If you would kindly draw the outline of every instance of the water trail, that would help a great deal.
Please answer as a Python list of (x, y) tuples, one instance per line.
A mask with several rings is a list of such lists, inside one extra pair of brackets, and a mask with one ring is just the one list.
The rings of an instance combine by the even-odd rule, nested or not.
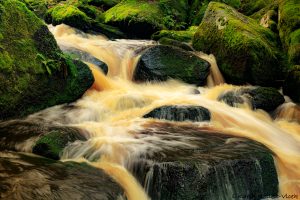
[(127, 80), (132, 80), (132, 76), (139, 57), (135, 50), (142, 49), (148, 46), (152, 45), (157, 44), (157, 42), (148, 40), (126, 40), (120, 39), (112, 41), (107, 39), (104, 35), (95, 35), (87, 34), (66, 25), (59, 25), (54, 27), (50, 25), (49, 28), (55, 37), (57, 41), (59, 46), (65, 47), (69, 47), (81, 50), (88, 53), (97, 58), (105, 63), (109, 66), (108, 77), (120, 77)]
[(210, 87), (211, 87), (223, 84), (225, 83), (225, 81), (218, 67), (217, 62), (215, 56), (211, 54), (209, 55), (206, 54), (202, 52), (195, 52), (195, 56), (196, 55), (201, 58), (209, 62), (211, 66), (210, 69), (210, 73), (208, 77), (207, 78), (207, 86)]
[(277, 120), (284, 120), (292, 122), (296, 122), (300, 123), (300, 106), (292, 102), (286, 102), (277, 108), (274, 115)]
[[(114, 170), (117, 169), (116, 178), (128, 193), (138, 193), (136, 188), (127, 187), (127, 180), (120, 180), (118, 176), (122, 177), (122, 172), (118, 172), (118, 166), (127, 167), (132, 160), (139, 159), (142, 155), (155, 153), (163, 148), (175, 149), (180, 146), (193, 147), (193, 139), (185, 136), (169, 136), (168, 140), (161, 140), (163, 136), (153, 135), (140, 135), (139, 132), (144, 129), (146, 124), (150, 126), (158, 121), (151, 119), (142, 119), (143, 115), (160, 106), (167, 105), (194, 105), (206, 107), (212, 114), (211, 123), (200, 123), (184, 122), (191, 126), (201, 127), (212, 131), (249, 138), (265, 145), (275, 153), (275, 158), (279, 175), (281, 194), (300, 194), (300, 188), (300, 151), (299, 124), (297, 120), (290, 122), (289, 115), (282, 117), (280, 109), (277, 113), (277, 121), (273, 120), (268, 114), (261, 110), (253, 111), (247, 106), (234, 108), (216, 100), (220, 94), (227, 90), (236, 89), (240, 87), (225, 84), (214, 87), (213, 86), (224, 83), (213, 56), (208, 56), (198, 52), (197, 55), (210, 61), (212, 68), (211, 81), (208, 86), (213, 88), (200, 88), (201, 94), (193, 94), (194, 86), (173, 80), (161, 83), (149, 83), (137, 84), (130, 81), (137, 57), (133, 61), (127, 58), (137, 49), (154, 43), (146, 41), (128, 41), (124, 40), (114, 41), (109, 41), (101, 36), (83, 35), (66, 26), (59, 26), (51, 29), (59, 43), (74, 47), (87, 52), (107, 63), (109, 67), (108, 77), (103, 75), (95, 66), (89, 64), (95, 76), (96, 80), (92, 90), (88, 91), (80, 100), (73, 104), (74, 108), (66, 111), (62, 105), (50, 108), (30, 116), (28, 120), (42, 120), (51, 123), (60, 123), (79, 127), (87, 131), (89, 140), (85, 142), (77, 142), (67, 147), (64, 152), (63, 159), (78, 159), (84, 157), (93, 163), (97, 163), (105, 160), (106, 163), (99, 164), (114, 177)], [(292, 114), (294, 118), (299, 119), (298, 114)]]

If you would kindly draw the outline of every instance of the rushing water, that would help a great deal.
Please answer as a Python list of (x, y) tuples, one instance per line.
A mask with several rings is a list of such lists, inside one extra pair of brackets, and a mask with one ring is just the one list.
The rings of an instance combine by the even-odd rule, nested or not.
[[(75, 126), (86, 130), (85, 136), (89, 139), (85, 142), (76, 142), (66, 148), (62, 156), (63, 160), (73, 160), (89, 162), (93, 165), (104, 170), (110, 175), (124, 188), (127, 198), (131, 200), (140, 200), (149, 198), (142, 187), (128, 171), (129, 165), (143, 155), (150, 155), (165, 149), (174, 149), (187, 147), (194, 148), (193, 138), (185, 135), (178, 135), (167, 140), (156, 134), (140, 136), (139, 132), (149, 127), (154, 127), (165, 122), (159, 120), (141, 118), (155, 108), (165, 105), (195, 105), (207, 108), (211, 113), (211, 122), (176, 122), (176, 126), (186, 126), (204, 129), (209, 133), (215, 132), (248, 138), (262, 143), (274, 152), (277, 171), (279, 175), (280, 189), (280, 194), (300, 194), (300, 140), (299, 107), (291, 102), (287, 102), (277, 109), (272, 118), (262, 110), (253, 111), (246, 105), (242, 105), (237, 109), (217, 101), (218, 96), (224, 92), (239, 87), (225, 84), (213, 55), (209, 55), (199, 52), (194, 53), (211, 64), (211, 69), (206, 88), (199, 88), (175, 80), (159, 83), (135, 83), (131, 81), (135, 66), (139, 58), (139, 52), (148, 46), (157, 44), (153, 41), (127, 40), (119, 40), (111, 41), (103, 36), (84, 34), (64, 25), (50, 27), (59, 45), (75, 48), (88, 53), (106, 63), (110, 69), (106, 77), (98, 67), (91, 63), (87, 63), (92, 70), (95, 77), (95, 82), (91, 89), (87, 91), (83, 97), (73, 104), (74, 108), (66, 110), (63, 106), (56, 106), (29, 116), (28, 120), (39, 120), (48, 123)], [(151, 170), (146, 177), (145, 188), (148, 192), (151, 174)], [(201, 94), (194, 94), (195, 89), (199, 90)]]

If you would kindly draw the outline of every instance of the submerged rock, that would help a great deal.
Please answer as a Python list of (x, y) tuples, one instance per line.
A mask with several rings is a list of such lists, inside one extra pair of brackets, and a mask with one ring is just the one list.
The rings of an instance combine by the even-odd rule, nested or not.
[(147, 118), (153, 118), (169, 120), (174, 121), (192, 121), (194, 122), (209, 121), (211, 117), (209, 110), (203, 107), (199, 106), (164, 106), (156, 108), (142, 117)]
[(225, 92), (225, 93), (220, 95), (218, 98), (219, 101), (222, 101), (229, 105), (233, 107), (237, 107), (239, 105), (237, 104), (242, 104), (246, 103), (247, 104), (254, 109), (262, 109), (268, 112), (274, 110), (285, 101), (283, 95), (280, 94), (275, 88), (263, 87), (253, 87), (247, 88), (243, 88), (232, 91)]
[(272, 31), (259, 25), (256, 21), (239, 13), (231, 7), (221, 3), (211, 2), (208, 7), (205, 15), (193, 39), (193, 46), (196, 50), (203, 51), (208, 54), (214, 54), (217, 59), (219, 67), (224, 77), (228, 83), (241, 84), (249, 83), (257, 85), (268, 86), (274, 86), (278, 85), (278, 80), (282, 80), (282, 56), (278, 48), (277, 37)]
[(9, 152), (0, 152), (0, 174), (1, 178), (0, 183), (0, 195), (1, 199), (53, 199), (82, 199), (113, 200), (120, 199), (123, 195), (124, 191), (117, 183), (102, 170), (93, 167), (85, 163), (63, 162), (55, 161), (29, 154)]
[(76, 59), (80, 59), (82, 61), (91, 63), (97, 66), (102, 70), (104, 74), (107, 74), (108, 72), (108, 68), (107, 64), (103, 62), (95, 57), (88, 53), (72, 47), (62, 46), (60, 46), (61, 50), (65, 53), (69, 54), (72, 58)]
[(284, 94), (289, 96), (292, 100), (298, 103), (300, 103), (300, 65), (296, 65), (292, 67), (291, 68), (288, 73), (288, 75), (285, 81), (283, 88), (283, 92)]
[(190, 84), (200, 85), (204, 85), (206, 83), (206, 79), (209, 73), (210, 65), (208, 62), (196, 56), (192, 53), (182, 50), (182, 49), (170, 46), (159, 45), (149, 48), (143, 52), (135, 70), (133, 79), (136, 81), (165, 81), (170, 78), (174, 79), (178, 79)]
[(22, 117), (26, 115), (57, 104), (72, 102), (78, 99), (93, 84), (94, 80), (93, 76), (89, 68), (81, 62), (72, 60), (60, 51), (53, 36), (49, 31), (46, 25), (36, 16), (22, 3), (16, 0), (0, 1), (0, 11), (1, 15), (0, 24), (0, 49), (0, 108), (1, 112), (0, 116), (0, 120), (15, 117)]
[[(190, 125), (174, 125), (170, 123), (153, 123), (141, 134), (156, 136), (159, 138), (156, 145), (161, 146), (160, 150), (155, 153), (151, 153), (132, 164), (131, 170), (144, 187), (151, 198), (157, 200), (180, 200), (209, 199), (213, 200), (218, 199), (235, 199), (241, 197), (246, 197), (246, 199), (263, 199), (277, 196), (278, 192), (278, 180), (275, 165), (271, 153), (267, 148), (260, 144), (247, 139), (215, 133)], [(183, 145), (187, 140), (189, 145)]]

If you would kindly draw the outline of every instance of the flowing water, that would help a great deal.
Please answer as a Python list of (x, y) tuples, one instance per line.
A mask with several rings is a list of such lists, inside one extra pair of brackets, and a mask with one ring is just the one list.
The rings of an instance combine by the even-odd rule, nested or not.
[[(95, 82), (91, 89), (87, 91), (83, 97), (73, 104), (73, 109), (66, 109), (62, 106), (56, 106), (32, 115), (27, 118), (31, 120), (39, 120), (50, 124), (75, 126), (83, 129), (88, 140), (84, 142), (76, 142), (68, 146), (63, 152), (62, 160), (76, 160), (80, 162), (84, 161), (104, 170), (110, 175), (124, 188), (127, 198), (131, 200), (149, 199), (145, 191), (149, 190), (149, 177), (147, 178), (144, 190), (129, 171), (131, 164), (143, 155), (152, 155), (165, 149), (174, 150), (183, 147), (194, 148), (193, 138), (186, 135), (169, 135), (168, 139), (162, 139), (168, 135), (150, 134), (138, 134), (146, 129), (156, 131), (158, 126), (163, 126), (166, 121), (141, 118), (155, 108), (165, 105), (195, 105), (207, 108), (211, 113), (211, 122), (168, 122), (175, 127), (192, 127), (202, 130), (206, 130), (207, 134), (218, 133), (248, 138), (262, 143), (274, 152), (274, 157), (279, 177), (280, 189), (280, 194), (300, 194), (300, 140), (299, 107), (291, 102), (285, 103), (273, 113), (273, 117), (261, 110), (254, 111), (245, 105), (241, 105), (237, 109), (217, 101), (218, 96), (226, 91), (238, 88), (239, 87), (225, 84), (213, 55), (207, 55), (200, 52), (194, 53), (211, 64), (211, 73), (208, 79), (207, 87), (200, 88), (174, 80), (158, 83), (135, 83), (131, 81), (135, 66), (138, 61), (140, 52), (149, 46), (158, 44), (153, 41), (131, 40), (119, 40), (111, 41), (103, 36), (84, 34), (64, 25), (50, 28), (59, 45), (75, 48), (88, 53), (106, 63), (110, 69), (106, 77), (97, 66), (91, 63), (87, 63), (90, 67), (95, 77)], [(195, 89), (199, 90), (201, 94), (195, 94)]]

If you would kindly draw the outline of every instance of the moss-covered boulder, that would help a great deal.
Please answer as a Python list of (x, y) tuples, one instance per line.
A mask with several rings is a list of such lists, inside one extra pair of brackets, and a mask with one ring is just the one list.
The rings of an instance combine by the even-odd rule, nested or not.
[(290, 63), (294, 65), (299, 65), (300, 63), (300, 9), (300, 5), (299, 1), (295, 0), (281, 0), (279, 4), (279, 31), (281, 40), (283, 45), (288, 53), (288, 58)]
[(63, 5), (58, 5), (48, 10), (45, 19), (47, 23), (51, 23), (54, 25), (62, 24), (63, 23), (80, 29), (86, 31), (91, 28), (91, 24), (92, 22), (90, 17), (89, 17), (83, 12), (78, 8), (72, 5), (65, 4)]
[(211, 2), (207, 9), (203, 20), (194, 36), (193, 43), (193, 47), (197, 50), (203, 51), (208, 54), (212, 53), (216, 56), (220, 70), (228, 83), (241, 84), (248, 83), (265, 86), (273, 86), (278, 85), (278, 80), (282, 79), (282, 57), (277, 47), (277, 36), (270, 30), (261, 26), (254, 20), (241, 14), (231, 7), (221, 3)]
[(53, 36), (43, 22), (21, 2), (14, 0), (8, 0), (6, 1), (0, 1), (0, 79), (0, 111), (1, 109), (0, 119), (15, 117), (20, 117), (54, 105), (74, 101), (80, 97), (92, 85), (94, 80), (91, 72), (86, 65), (78, 61), (74, 62), (63, 54), (57, 45)]
[(166, 28), (171, 29), (184, 28), (185, 22), (187, 15), (188, 7), (187, 2), (183, 0), (179, 1), (172, 0), (162, 1), (155, 1), (133, 0), (125, 0), (108, 10), (104, 14), (104, 22), (118, 27), (130, 37), (143, 38), (149, 38), (153, 33)]
[(146, 49), (143, 53), (138, 63), (134, 73), (134, 81), (165, 81), (170, 78), (174, 79), (178, 79), (183, 81), (187, 83), (198, 85), (203, 85), (206, 83), (206, 79), (209, 73), (210, 65), (208, 62), (194, 55), (194, 54), (176, 47), (160, 45)]
[(295, 102), (300, 103), (300, 65), (294, 65), (290, 70), (284, 84), (283, 89), (284, 94), (287, 95), (295, 101)]
[(278, 92), (275, 88), (265, 87), (244, 87), (246, 88), (242, 88), (235, 90), (228, 91), (220, 95), (218, 98), (219, 101), (222, 101), (229, 105), (233, 107), (238, 107), (240, 103), (241, 104), (247, 104), (254, 109), (262, 109), (268, 112), (274, 110), (285, 101), (283, 95)]
[(147, 118), (152, 118), (168, 120), (173, 121), (192, 121), (194, 122), (209, 121), (211, 117), (211, 115), (208, 109), (200, 106), (189, 106), (177, 105), (175, 106), (164, 106), (156, 108), (145, 115), (142, 117)]
[(77, 140), (83, 141), (87, 139), (81, 135), (77, 130), (68, 129), (68, 131), (52, 131), (40, 137), (35, 144), (32, 149), (32, 152), (39, 155), (49, 158), (57, 160), (59, 160), (61, 156), (63, 149), (69, 144)]
[(251, 15), (256, 12), (257, 12), (262, 9), (268, 6), (273, 3), (274, 3), (274, 0), (241, 0), (241, 3), (239, 7), (238, 8), (239, 12), (240, 12), (246, 15)]

